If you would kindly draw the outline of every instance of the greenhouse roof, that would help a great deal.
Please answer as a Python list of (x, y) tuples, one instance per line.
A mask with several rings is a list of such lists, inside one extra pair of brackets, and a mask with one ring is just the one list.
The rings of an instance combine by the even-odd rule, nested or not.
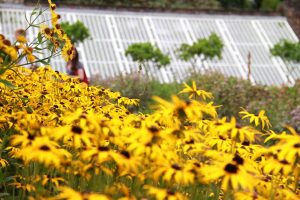
[[(131, 58), (125, 56), (125, 50), (130, 44), (140, 42), (150, 42), (155, 44), (171, 57), (172, 61), (170, 65), (159, 69), (151, 65), (149, 70), (152, 76), (162, 82), (170, 82), (174, 80), (183, 80), (192, 72), (191, 64), (178, 59), (174, 52), (183, 43), (191, 43), (199, 38), (204, 38), (214, 32), (221, 37), (225, 45), (221, 60), (215, 59), (202, 62), (198, 59), (198, 71), (214, 70), (226, 75), (238, 77), (247, 78), (248, 67), (248, 53), (251, 52), (251, 82), (269, 85), (276, 85), (292, 83), (300, 76), (300, 64), (284, 62), (281, 58), (273, 57), (270, 53), (270, 48), (282, 39), (287, 39), (293, 41), (299, 40), (284, 17), (220, 15), (199, 15), (152, 13), (114, 12), (95, 10), (58, 9), (63, 21), (75, 22), (80, 19), (89, 29), (92, 36), (77, 47), (89, 77), (96, 75), (103, 79), (122, 74), (130, 73), (138, 71), (138, 63), (133, 62)], [(30, 16), (31, 8), (24, 9), (0, 8), (0, 32), (13, 40), (15, 29), (26, 27), (25, 15)], [(60, 71), (65, 71), (65, 63), (62, 59), (57, 57), (51, 61), (51, 66)], [(28, 39), (35, 39), (38, 29), (29, 29)]]

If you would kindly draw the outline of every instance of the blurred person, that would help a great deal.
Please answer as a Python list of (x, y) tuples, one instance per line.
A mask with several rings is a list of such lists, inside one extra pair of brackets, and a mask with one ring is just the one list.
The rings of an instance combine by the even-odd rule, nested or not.
[(89, 82), (83, 65), (79, 60), (79, 56), (78, 52), (76, 48), (74, 48), (74, 55), (73, 59), (68, 62), (66, 66), (67, 74), (71, 75), (72, 76), (78, 77), (80, 81), (85, 83), (88, 84), (89, 84)]
[[(25, 44), (27, 43), (27, 39), (26, 37), (27, 35), (25, 30), (23, 29), (17, 29), (15, 32), (16, 46), (20, 47), (21, 44)], [(20, 66), (26, 67), (31, 69), (34, 70), (38, 68), (39, 67), (33, 64), (28, 64), (33, 61), (29, 61), (27, 57), (27, 56), (24, 55), (19, 61), (18, 64)], [(19, 56), (21, 56), (22, 52), (21, 53), (20, 49), (18, 50)], [(28, 50), (29, 49), (31, 48), (26, 46)]]
[[(23, 29), (17, 29), (15, 32), (15, 38), (17, 42), (16, 41), (16, 46), (19, 46), (20, 45), (20, 41), (23, 41), (21, 42), (26, 43), (27, 41), (26, 37), (27, 35), (25, 30)], [(21, 66), (28, 67), (30, 66), (25, 65), (28, 63), (26, 57), (27, 56), (23, 56), (19, 61), (18, 64)], [(20, 57), (21, 54), (21, 53), (22, 52), (18, 51)]]

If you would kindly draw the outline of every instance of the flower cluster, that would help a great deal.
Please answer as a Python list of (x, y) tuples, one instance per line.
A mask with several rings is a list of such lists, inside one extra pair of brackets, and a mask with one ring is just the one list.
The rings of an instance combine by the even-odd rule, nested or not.
[(62, 55), (65, 61), (68, 61), (72, 59), (75, 53), (74, 48), (71, 41), (58, 22), (59, 18), (60, 20), (60, 15), (55, 12), (56, 6), (51, 0), (48, 0), (49, 5), (51, 14), (51, 20), (52, 28), (45, 24), (40, 25), (40, 31), (46, 39), (48, 39), (53, 45), (53, 51), (55, 52), (60, 46), (64, 46), (62, 48)]
[[(277, 134), (270, 130), (258, 129), (262, 122), (258, 120), (258, 127), (248, 126), (242, 127), (234, 119), (218, 118), (215, 104), (204, 101), (204, 92), (194, 93), (198, 89), (188, 90), (184, 89), (183, 92), (192, 93), (191, 100), (185, 101), (174, 95), (172, 103), (156, 97), (157, 105), (154, 113), (148, 115), (131, 113), (126, 106), (138, 104), (138, 100), (121, 97), (120, 93), (99, 87), (88, 87), (77, 80), (55, 71), (47, 66), (33, 71), (20, 67), (17, 72), (7, 71), (0, 77), (11, 82), (18, 88), (10, 89), (0, 83), (0, 105), (1, 147), (0, 167), (6, 169), (4, 176), (13, 178), (1, 184), (8, 191), (17, 191), (17, 197), (28, 196), (41, 199), (136, 199), (152, 197), (156, 199), (179, 199), (228, 198), (245, 199), (249, 198), (266, 199), (296, 199), (299, 194), (299, 174), (300, 136), (290, 127), (291, 135), (285, 132)], [(263, 145), (262, 140), (265, 135), (269, 135), (264, 142), (274, 141), (272, 146)]]
[(4, 35), (0, 34), (0, 64), (3, 64), (7, 55), (8, 57), (6, 58), (10, 60), (8, 61), (14, 61), (18, 59), (18, 54), (17, 50), (11, 43), (8, 39), (6, 39)]
[[(102, 87), (88, 86), (64, 74), (52, 70), (50, 66), (40, 67), (34, 70), (18, 67), (13, 70), (6, 70), (1, 64), (0, 83), (0, 185), (1, 197), (14, 199), (97, 200), (117, 199), (124, 200), (147, 199), (169, 200), (198, 199), (281, 199), (289, 200), (299, 199), (300, 145), (300, 135), (293, 129), (287, 126), (288, 132), (276, 133), (270, 129), (271, 125), (264, 110), (257, 115), (250, 113), (243, 109), (240, 113), (244, 119), (250, 118), (249, 126), (240, 126), (235, 118), (228, 119), (218, 117), (219, 106), (214, 105), (212, 94), (197, 88), (195, 83), (190, 86), (186, 84), (180, 94), (188, 93), (190, 99), (184, 100), (174, 95), (171, 102), (155, 97), (157, 104), (152, 114), (131, 113), (127, 107), (139, 105), (139, 100), (123, 97), (118, 93)], [(53, 28), (43, 27), (42, 34), (55, 45), (62, 37), (66, 44), (65, 55), (67, 59), (71, 58), (73, 48), (65, 37), (58, 23), (59, 16), (55, 12), (56, 6), (49, 0)], [(4, 53), (13, 61), (19, 59), (17, 49), (0, 34), (0, 59)], [(25, 46), (19, 46), (26, 52), (26, 39), (20, 37), (18, 41)]]

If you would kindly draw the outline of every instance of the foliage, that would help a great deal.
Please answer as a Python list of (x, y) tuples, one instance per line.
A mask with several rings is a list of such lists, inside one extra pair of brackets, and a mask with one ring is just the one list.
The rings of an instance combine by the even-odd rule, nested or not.
[[(234, 116), (238, 119), (241, 106), (242, 107), (253, 113), (257, 113), (261, 110), (265, 110), (275, 131), (281, 131), (283, 126), (290, 121), (292, 116), (289, 113), (297, 107), (300, 103), (300, 82), (296, 82), (294, 86), (289, 87), (285, 86), (279, 87), (272, 87), (257, 85), (252, 85), (250, 81), (242, 80), (232, 77), (228, 77), (216, 72), (208, 72), (204, 74), (194, 74), (190, 77), (187, 78), (186, 83), (191, 84), (194, 79), (197, 85), (201, 86), (200, 89), (211, 92), (214, 97), (214, 102), (219, 105), (223, 105), (219, 111), (219, 116), (225, 116), (229, 117)], [(137, 79), (132, 77), (139, 77), (136, 75), (129, 75), (121, 78), (117, 77), (114, 79), (97, 82), (97, 78), (91, 81), (93, 85), (103, 85), (107, 87), (111, 87), (114, 91), (121, 91), (121, 94), (128, 97), (141, 99), (140, 107), (133, 109), (137, 111), (150, 113), (154, 111), (150, 109), (154, 103), (151, 98), (151, 96), (158, 96), (169, 101), (171, 95), (178, 93), (182, 86), (178, 83), (160, 83), (154, 80), (150, 81), (141, 76)], [(187, 96), (183, 96), (182, 97), (187, 98)]]
[[(31, 12), (30, 16), (25, 18), (28, 24), (28, 26), (23, 30), (25, 34), (19, 35), (14, 42), (9, 41), (4, 35), (0, 34), (0, 75), (5, 73), (8, 70), (15, 71), (16, 67), (24, 66), (28, 66), (35, 69), (38, 64), (49, 65), (51, 58), (62, 54), (63, 58), (67, 61), (71, 59), (74, 55), (74, 51), (73, 46), (70, 40), (62, 30), (58, 23), (59, 15), (55, 12), (56, 6), (51, 3), (50, 6), (51, 18), (51, 22), (52, 28), (45, 24), (45, 21), (36, 21), (43, 15), (44, 11), (42, 8), (36, 8)], [(29, 42), (26, 37), (26, 31), (30, 28), (40, 28), (38, 34), (34, 40)], [(0, 82), (4, 84), (9, 87), (14, 88), (14, 85), (10, 81), (6, 80), (0, 79)], [(44, 57), (43, 56), (46, 52), (51, 55)], [(22, 63), (24, 59), (26, 60), (26, 63)]]
[[(7, 70), (0, 75), (0, 79), (13, 83), (17, 89), (8, 87), (0, 82), (0, 178), (1, 198), (18, 200), (25, 199), (87, 200), (132, 199), (184, 200), (189, 199), (252, 199), (254, 194), (259, 199), (281, 199), (292, 200), (297, 198), (300, 191), (299, 178), (300, 135), (292, 128), (287, 126), (287, 131), (277, 133), (263, 125), (270, 121), (263, 110), (255, 113), (243, 112), (255, 121), (255, 126), (249, 124), (248, 118), (245, 126), (240, 125), (235, 117), (219, 119), (217, 111), (219, 107), (212, 100), (212, 94), (201, 89), (193, 81), (193, 87), (186, 83), (184, 89), (178, 93), (187, 93), (190, 98), (184, 100), (173, 94), (170, 102), (155, 96), (156, 105), (152, 114), (132, 113), (128, 110), (128, 106), (138, 105), (139, 100), (121, 96), (119, 92), (113, 92), (100, 86), (88, 86), (77, 79), (52, 70), (50, 66), (42, 67), (32, 70), (18, 66), (13, 70)], [(49, 0), (50, 7), (53, 15), (55, 6)], [(56, 23), (57, 15), (51, 18)], [(49, 35), (48, 29), (42, 29)], [(263, 142), (271, 144), (267, 147)], [(0, 48), (7, 44), (1, 44)]]
[(206, 59), (211, 59), (215, 57), (216, 56), (220, 59), (221, 57), (222, 49), (224, 45), (220, 37), (214, 33), (213, 33), (206, 39), (199, 39), (191, 45), (187, 44), (182, 44), (178, 50), (180, 54), (179, 55), (180, 58), (186, 61), (187, 61), (197, 56), (201, 57), (202, 56)]
[(289, 125), (290, 123), (292, 127), (299, 132), (300, 132), (300, 105), (293, 110), (292, 111), (290, 114), (291, 116), (291, 120), (290, 118)]
[[(227, 10), (228, 9), (233, 10), (231, 9), (238, 10), (255, 10), (272, 11), (276, 11), (276, 9), (280, 4), (283, 0), (191, 0), (187, 1), (181, 0), (147, 0), (149, 1), (133, 0), (130, 1), (126, 0), (117, 0), (113, 1), (109, 0), (103, 0), (99, 1), (93, 0), (60, 0), (59, 3), (61, 4), (94, 6), (109, 7), (117, 7), (140, 8), (146, 8), (169, 9), (201, 9), (218, 10), (223, 9)], [(24, 0), (30, 3), (33, 3), (28, 0)], [(47, 0), (41, 0), (42, 2)]]
[(276, 11), (281, 4), (282, 2), (282, 0), (262, 0), (261, 6), (261, 10), (266, 11)]
[(272, 55), (281, 57), (282, 58), (285, 60), (289, 61), (300, 62), (300, 43), (298, 42), (292, 42), (287, 40), (283, 40), (278, 43), (274, 45), (274, 47), (270, 50), (272, 54)]
[(152, 99), (153, 96), (158, 96), (165, 99), (170, 100), (172, 95), (178, 93), (178, 85), (171, 83), (160, 83), (156, 80), (150, 80), (146, 78), (139, 73), (132, 73), (125, 75), (120, 75), (110, 79), (102, 80), (96, 75), (91, 78), (90, 84), (96, 86), (100, 85), (104, 87), (109, 88), (113, 91), (119, 91), (122, 95), (127, 97), (136, 99), (140, 99), (140, 103), (138, 107), (130, 107), (131, 111), (147, 113), (154, 112), (151, 108), (154, 103)]
[[(258, 126), (251, 126), (248, 121), (246, 126), (239, 125), (235, 118), (218, 118), (215, 104), (209, 100), (205, 102), (197, 86), (185, 86), (193, 90), (182, 90), (194, 95), (188, 100), (183, 100), (174, 95), (170, 102), (156, 97), (156, 107), (154, 112), (148, 115), (130, 113), (126, 107), (138, 102), (135, 100), (120, 96), (120, 92), (113, 92), (100, 86), (96, 87), (89, 86), (63, 74), (55, 72), (48, 67), (42, 67), (34, 71), (22, 68), (17, 69), (18, 75), (8, 70), (1, 78), (12, 81), (21, 89), (17, 92), (0, 84), (2, 95), (0, 100), (1, 152), (0, 162), (1, 174), (1, 186), (5, 192), (3, 196), (7, 199), (85, 199), (159, 199), (218, 199), (225, 196), (229, 199), (252, 198), (253, 193), (267, 199), (271, 196), (278, 196), (283, 199), (296, 199), (299, 191), (297, 175), (299, 168), (296, 160), (299, 155), (299, 136), (290, 128), (292, 134), (281, 133), (276, 134), (267, 128), (262, 129), (262, 122), (267, 120), (266, 116), (256, 122)], [(279, 141), (268, 147), (261, 145), (263, 136), (268, 136), (267, 140)], [(248, 113), (252, 116), (257, 116), (257, 114)]]
[(113, 91), (118, 91), (123, 95), (127, 97), (136, 99), (140, 99), (140, 103), (139, 107), (130, 107), (130, 110), (135, 111), (138, 109), (143, 111), (147, 109), (148, 105), (146, 104), (151, 98), (154, 94), (153, 93), (152, 85), (153, 81), (150, 81), (144, 77), (139, 73), (131, 73), (133, 74), (121, 75), (109, 79), (103, 80), (102, 80), (96, 75), (92, 77), (91, 76), (90, 85), (96, 86), (100, 85), (106, 88), (110, 88)]
[[(59, 3), (62, 4), (78, 5), (97, 6), (118, 7), (140, 8), (154, 8), (175, 9), (189, 9), (193, 8), (202, 9), (216, 9), (220, 8), (220, 6), (217, 0), (192, 0), (188, 1), (182, 0), (150, 0), (146, 1), (138, 0), (113, 0), (115, 1), (107, 0), (100, 0), (102, 1), (96, 0), (60, 0)], [(30, 2), (31, 1), (25, 0), (26, 1)], [(47, 1), (45, 0), (40, 0), (43, 1)]]
[(62, 28), (66, 33), (71, 40), (73, 44), (74, 43), (82, 42), (89, 37), (90, 37), (90, 34), (88, 29), (81, 21), (77, 20), (76, 22), (72, 24), (68, 22), (62, 22), (61, 25)]
[(245, 10), (243, 9), (249, 10), (253, 10), (253, 9), (265, 11), (276, 11), (280, 4), (281, 4), (282, 0), (218, 0), (223, 8), (228, 9), (234, 9), (241, 10), (239, 9)]
[(218, 0), (223, 8), (227, 9), (232, 8), (230, 9), (234, 8), (238, 8), (241, 9), (250, 8), (251, 6), (251, 1), (249, 0)]
[(159, 48), (155, 46), (148, 42), (146, 43), (136, 43), (129, 45), (125, 52), (126, 57), (127, 56), (130, 55), (134, 61), (136, 61), (140, 63), (144, 63), (149, 62), (147, 61), (153, 62), (160, 68), (161, 66), (165, 66), (169, 64), (170, 64), (170, 59), (168, 55), (164, 55)]

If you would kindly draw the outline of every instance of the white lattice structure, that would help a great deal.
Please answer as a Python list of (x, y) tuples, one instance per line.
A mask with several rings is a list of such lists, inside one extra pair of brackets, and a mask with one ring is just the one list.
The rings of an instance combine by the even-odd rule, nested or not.
[[(130, 57), (126, 57), (124, 52), (128, 45), (138, 42), (150, 42), (156, 45), (171, 56), (172, 60), (172, 64), (164, 68), (158, 69), (154, 66), (150, 66), (150, 73), (157, 79), (162, 82), (172, 82), (175, 74), (176, 80), (182, 80), (190, 74), (191, 70), (191, 65), (178, 59), (173, 51), (183, 43), (191, 43), (199, 38), (203, 38), (208, 36), (213, 32), (217, 33), (222, 39), (225, 45), (221, 60), (216, 59), (202, 63), (198, 60), (198, 65), (206, 69), (215, 70), (227, 75), (244, 78), (247, 78), (247, 55), (250, 51), (252, 55), (252, 69), (251, 80), (255, 83), (259, 83), (269, 85), (277, 85), (288, 83), (288, 79), (292, 84), (298, 78), (300, 78), (300, 65), (293, 63), (286, 63), (280, 58), (271, 56), (269, 49), (276, 43), (282, 39), (288, 39), (292, 41), (299, 41), (284, 17), (267, 17), (200, 15), (164, 14), (121, 12), (113, 12), (90, 10), (58, 9), (62, 17), (62, 21), (74, 22), (78, 20), (82, 21), (89, 29), (91, 33), (91, 38), (79, 45), (78, 49), (80, 53), (81, 60), (86, 68), (89, 77), (97, 74), (102, 78), (108, 78), (123, 73), (137, 72), (138, 64), (132, 61)], [(15, 30), (19, 28), (26, 27), (25, 15), (29, 16), (31, 12), (32, 8), (22, 9), (18, 9), (0, 8), (0, 32), (13, 40)], [(56, 70), (65, 71), (65, 62), (60, 58), (54, 58), (51, 64)], [(33, 29), (29, 31), (29, 38), (32, 39), (37, 35), (37, 29)]]

